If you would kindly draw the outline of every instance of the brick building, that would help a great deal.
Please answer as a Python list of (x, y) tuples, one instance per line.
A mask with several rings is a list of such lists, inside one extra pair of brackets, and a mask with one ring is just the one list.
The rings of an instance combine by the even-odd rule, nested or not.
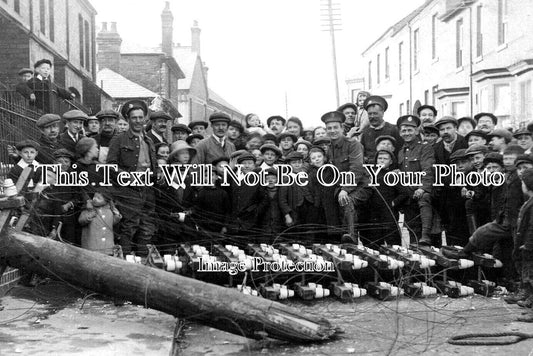
[(439, 111), (439, 115), (469, 116), (478, 112), (494, 112), (500, 119), (502, 126), (518, 125), (532, 118), (533, 101), (531, 86), (533, 75), (533, 42), (530, 34), (533, 30), (533, 0), (429, 0), (390, 28), (370, 45), (362, 54), (365, 64), (365, 88), (375, 94), (384, 96), (389, 102), (389, 110), (386, 115), (389, 121), (409, 112), (418, 104), (433, 104)]
[(58, 86), (75, 89), (80, 94), (81, 102), (92, 112), (111, 105), (112, 99), (94, 83), (96, 76), (94, 22), (96, 11), (88, 0), (1, 0), (0, 5), (0, 64), (0, 81), (6, 85), (13, 85), (18, 81), (17, 72), (22, 67), (32, 67), (37, 60), (45, 58), (51, 60), (54, 64), (52, 76), (54, 81)]

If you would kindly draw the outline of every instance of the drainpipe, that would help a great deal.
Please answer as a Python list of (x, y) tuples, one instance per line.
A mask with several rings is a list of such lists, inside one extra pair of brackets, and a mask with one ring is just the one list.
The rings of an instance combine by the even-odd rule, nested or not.
[[(409, 105), (412, 105), (413, 101), (412, 100), (412, 76), (413, 78), (412, 71), (412, 28), (410, 22), (408, 23), (409, 33), (409, 84)], [(411, 109), (410, 107), (406, 107), (407, 111), (408, 114), (412, 114)]]
[[(469, 56), (469, 85), (470, 113), (470, 117), (473, 117), (474, 96), (473, 89), (473, 35), (473, 31), (472, 6), (469, 6), (469, 17), (470, 21), (469, 36), (470, 55)], [(463, 6), (466, 6), (465, 1), (463, 1)]]

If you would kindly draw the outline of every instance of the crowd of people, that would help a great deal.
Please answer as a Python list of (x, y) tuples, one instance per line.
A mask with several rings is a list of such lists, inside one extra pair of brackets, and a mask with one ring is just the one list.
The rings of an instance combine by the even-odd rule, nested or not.
[[(528, 293), (514, 296), (516, 300), (533, 302), (533, 291), (527, 276), (533, 265), (532, 201), (533, 191), (533, 126), (511, 129), (498, 127), (498, 119), (493, 113), (480, 113), (472, 117), (439, 116), (436, 107), (422, 104), (415, 113), (398, 117), (395, 125), (384, 120), (389, 103), (382, 97), (360, 92), (355, 103), (348, 103), (321, 116), (322, 125), (309, 130), (298, 117), (269, 116), (265, 125), (256, 114), (247, 114), (244, 124), (219, 111), (206, 118), (186, 124), (177, 123), (165, 112), (151, 112), (142, 100), (125, 102), (120, 111), (103, 110), (90, 117), (80, 110), (71, 110), (61, 116), (46, 113), (35, 122), (42, 135), (37, 141), (25, 140), (9, 150), (15, 164), (8, 177), (16, 180), (25, 167), (34, 167), (33, 184), (39, 186), (42, 175), (40, 164), (59, 164), (63, 172), (85, 173), (90, 183), (80, 187), (52, 184), (43, 188), (34, 208), (28, 230), (44, 236), (55, 233), (60, 221), (63, 239), (90, 249), (110, 254), (116, 242), (127, 253), (147, 254), (146, 244), (174, 244), (186, 241), (231, 241), (238, 244), (253, 242), (272, 243), (282, 238), (303, 242), (350, 242), (368, 245), (401, 244), (401, 231), (398, 221), (401, 212), (413, 244), (441, 246), (444, 231), (447, 244), (465, 247), (458, 253), (447, 251), (453, 258), (464, 258), (475, 252), (488, 252), (504, 262), (503, 280), (513, 281), (526, 269), (524, 285)], [(499, 172), (506, 178), (502, 185), (454, 185), (445, 177), (443, 185), (435, 186), (434, 164), (455, 164), (457, 172), (478, 174)], [(166, 164), (179, 165), (187, 183), (191, 183), (191, 173), (183, 166), (190, 163), (213, 165), (212, 186), (199, 187), (163, 179), (162, 167)], [(119, 172), (138, 172), (132, 180), (148, 170), (150, 185), (98, 186), (104, 178), (96, 163), (116, 164)], [(234, 170), (239, 167), (242, 173), (265, 171), (268, 185), (221, 185), (221, 178), (226, 167)], [(316, 172), (327, 163), (335, 166), (339, 172), (353, 172), (354, 181), (345, 185), (325, 185), (319, 183)], [(309, 185), (277, 186), (278, 164), (289, 164), (294, 173), (305, 172), (309, 174)], [(388, 172), (424, 172), (418, 185), (384, 184)], [(371, 185), (363, 164), (379, 164), (378, 185)], [(49, 174), (49, 179), (56, 183), (74, 177)], [(326, 176), (335, 174), (334, 170), (324, 170)]]

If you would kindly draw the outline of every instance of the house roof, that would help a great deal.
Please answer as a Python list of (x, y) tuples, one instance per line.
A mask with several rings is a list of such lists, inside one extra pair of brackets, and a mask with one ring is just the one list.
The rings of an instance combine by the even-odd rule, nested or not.
[(107, 68), (104, 68), (97, 73), (97, 84), (110, 95), (115, 98), (155, 98), (158, 94), (142, 86), (127, 79), (121, 75)]
[(213, 101), (237, 113), (242, 114), (240, 111), (226, 101), (219, 95), (211, 89), (209, 89), (208, 96), (209, 96), (209, 100)]

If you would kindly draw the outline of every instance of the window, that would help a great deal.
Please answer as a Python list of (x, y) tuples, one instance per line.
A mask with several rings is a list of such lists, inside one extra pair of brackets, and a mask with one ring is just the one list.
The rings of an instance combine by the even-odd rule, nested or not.
[(424, 93), (424, 104), (427, 105), (429, 104), (429, 90), (425, 90)]
[(510, 84), (499, 84), (494, 86), (494, 108), (493, 113), (497, 116), (504, 116), (509, 115), (510, 111), (511, 97), (510, 88)]
[(463, 63), (463, 19), (459, 19), (456, 23), (456, 66), (457, 68), (462, 67)]
[(399, 106), (399, 116), (402, 116), (404, 111), (404, 103), (400, 103)]
[(417, 29), (414, 31), (413, 38), (413, 52), (414, 50), (413, 57), (413, 61), (414, 71), (418, 71), (419, 48), (419, 29)]
[(85, 26), (84, 30), (85, 38), (85, 68), (89, 70), (90, 69), (90, 65), (91, 59), (90, 61), (91, 50), (90, 45), (91, 47), (90, 34), (89, 25), (88, 21), (84, 21)]
[(478, 108), (477, 112), (485, 112), (490, 111), (488, 103), (488, 90), (486, 87), (479, 90)]
[(40, 25), (40, 32), (44, 34), (45, 34), (46, 27), (45, 16), (45, 2), (44, 0), (40, 0), (39, 3), (39, 7)]
[(400, 42), (398, 46), (398, 50), (399, 56), (398, 55), (399, 63), (398, 61), (399, 75), (399, 79), (401, 82), (403, 78), (402, 75), (402, 56), (403, 46), (403, 42)]
[(84, 41), (84, 28), (83, 19), (80, 13), (78, 17), (79, 25), (79, 40), (80, 60), (80, 64), (83, 68), (85, 66)]
[(55, 29), (54, 12), (55, 14), (54, 5), (54, 0), (48, 0), (49, 2), (49, 33), (50, 31), (49, 36), (51, 41), (53, 42), (55, 38)]
[(389, 60), (389, 47), (386, 47), (385, 52), (385, 79), (389, 79), (390, 75)]
[(478, 5), (476, 9), (476, 44), (477, 42), (476, 49), (476, 55), (477, 57), (481, 57), (483, 53), (483, 44), (482, 23), (482, 5)]
[(369, 61), (368, 66), (368, 88), (371, 89), (372, 87), (372, 61)]
[(407, 100), (406, 103), (406, 113), (407, 115), (411, 114), (410, 107), (410, 100)]
[(435, 106), (436, 106), (436, 97), (438, 90), (438, 85), (432, 87), (432, 105)]
[(528, 120), (532, 117), (531, 102), (532, 95), (531, 88), (531, 80), (520, 82), (520, 115), (523, 120)]
[(20, 14), (20, 0), (14, 0), (14, 11), (19, 14)]
[(377, 57), (377, 68), (376, 83), (379, 84), (380, 82), (380, 54), (378, 54)]
[(452, 102), (452, 110), (451, 115), (457, 117), (467, 116), (466, 115), (466, 105), (464, 101), (458, 101), (456, 102)]
[(497, 16), (498, 22), (498, 45), (502, 45), (506, 42), (507, 22), (507, 0), (498, 0), (498, 18)]
[(436, 54), (436, 34), (437, 18), (437, 14), (434, 14), (432, 17), (432, 22), (431, 24), (432, 28), (431, 32), (432, 40), (432, 59), (436, 59), (437, 55)]

